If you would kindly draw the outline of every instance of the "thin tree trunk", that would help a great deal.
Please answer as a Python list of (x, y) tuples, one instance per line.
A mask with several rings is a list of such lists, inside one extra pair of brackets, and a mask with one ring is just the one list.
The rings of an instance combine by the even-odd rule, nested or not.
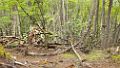
[(68, 13), (69, 9), (68, 4), (68, 0), (66, 0), (66, 6), (65, 4), (66, 9), (65, 16), (65, 21), (67, 22), (69, 19), (68, 15), (69, 11)]
[(18, 32), (18, 36), (21, 37), (21, 27), (20, 23), (21, 25), (20, 18), (19, 11), (17, 5), (16, 8), (18, 13), (17, 16), (17, 24)]
[(99, 26), (98, 28), (98, 22), (99, 10), (99, 0), (96, 0), (96, 6), (95, 15), (94, 28), (94, 32), (97, 38), (98, 34), (98, 30)]
[[(13, 18), (12, 27), (13, 25), (12, 30), (13, 31), (12, 34), (14, 36), (21, 36), (20, 26), (20, 22), (18, 12), (17, 14), (13, 14)], [(17, 5), (14, 5), (12, 11), (13, 9), (13, 13), (14, 12), (18, 11), (18, 9)]]
[[(64, 30), (65, 18), (65, 0), (60, 0), (60, 23), (61, 21), (60, 26), (61, 24), (60, 29), (60, 34), (61, 38), (63, 38)], [(61, 43), (62, 43), (62, 42), (61, 41)]]
[[(13, 20), (12, 24), (13, 26), (12, 31), (12, 35), (15, 36), (16, 36), (16, 30), (17, 18), (16, 14), (15, 14), (12, 16)], [(16, 10), (16, 5), (14, 5), (12, 9), (14, 13)]]
[(110, 15), (111, 17), (111, 12), (113, 1), (114, 0), (110, 0), (109, 2), (108, 11), (107, 24), (107, 32), (109, 35), (110, 29), (110, 21), (111, 23), (110, 19), (111, 21), (110, 17), (111, 19)]
[(91, 33), (90, 32), (92, 25), (92, 21), (95, 11), (95, 6), (96, 0), (93, 0), (92, 9), (91, 7), (90, 14), (88, 19), (88, 23), (86, 31), (84, 35), (84, 36), (83, 40), (85, 37), (86, 36)]
[(106, 36), (107, 40), (108, 41), (106, 42), (108, 47), (110, 40), (110, 32), (111, 28), (110, 30), (111, 18), (111, 12), (112, 8), (113, 0), (109, 0), (108, 12), (107, 21), (107, 29), (106, 33), (107, 35)]
[(0, 30), (0, 36), (3, 36), (3, 32), (1, 27)]
[(102, 25), (101, 29), (102, 33), (101, 39), (101, 43), (102, 47), (105, 47), (106, 46), (105, 42), (106, 43), (105, 37), (106, 33), (106, 29), (105, 16), (105, 0), (102, 0), (102, 10), (101, 23), (101, 27)]
[(118, 21), (118, 17), (119, 9), (116, 9), (116, 13), (115, 13), (113, 25), (114, 25), (113, 28), (114, 30), (112, 34), (113, 34), (112, 37), (112, 39), (115, 46), (117, 39), (116, 34), (117, 26), (118, 22), (117, 24)]

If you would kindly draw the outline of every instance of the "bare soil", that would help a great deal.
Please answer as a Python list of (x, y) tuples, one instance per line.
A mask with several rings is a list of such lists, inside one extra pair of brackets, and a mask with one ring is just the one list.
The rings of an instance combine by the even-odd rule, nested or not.
[[(19, 49), (19, 51), (15, 48), (11, 48), (13, 49), (6, 49), (6, 51), (10, 52), (13, 56), (15, 59), (13, 59), (24, 64), (26, 65), (20, 65), (16, 64), (17, 68), (90, 68), (85, 66), (82, 66), (82, 67), (79, 65), (79, 61), (78, 61), (77, 57), (70, 57), (66, 58), (63, 56), (61, 55), (63, 54), (58, 55), (48, 56), (25, 56), (23, 53), (23, 52), (25, 48), (23, 48), (23, 51), (20, 51)], [(115, 68), (120, 68), (120, 64), (119, 63), (115, 63), (115, 62), (109, 59), (103, 59), (105, 60), (90, 61), (84, 61), (87, 62), (91, 67), (91, 68)], [(46, 53), (51, 51), (51, 52), (55, 50), (53, 49), (46, 49), (46, 50), (44, 49), (31, 47), (30, 46), (29, 51), (35, 52), (33, 51), (42, 52), (46, 52)], [(1, 62), (8, 63), (8, 60), (7, 60), (0, 58), (0, 64)], [(0, 68), (4, 68), (5, 67), (0, 67)]]

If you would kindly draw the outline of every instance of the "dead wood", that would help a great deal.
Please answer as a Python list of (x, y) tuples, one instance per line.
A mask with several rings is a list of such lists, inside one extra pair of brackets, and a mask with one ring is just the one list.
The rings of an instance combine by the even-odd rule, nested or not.
[(4, 63), (1, 62), (0, 64), (0, 68), (1, 66), (2, 68), (4, 67), (7, 68), (5, 67), (10, 68), (17, 68), (17, 67), (10, 64)]
[[(49, 56), (56, 55), (64, 53), (68, 51), (72, 48), (70, 45), (69, 47), (67, 47), (64, 49), (58, 49), (54, 52), (48, 53), (40, 53), (34, 52), (26, 51), (27, 53), (25, 54), (32, 56)], [(76, 43), (78, 44), (73, 45), (73, 48), (74, 47), (81, 43), (81, 42)]]
[(10, 38), (17, 39), (21, 39), (19, 37), (13, 36), (1, 36), (1, 38)]
[(17, 61), (13, 61), (15, 62), (13, 63), (21, 66), (28, 67), (27, 64)]
[(119, 54), (119, 51), (120, 47), (118, 45), (115, 51), (116, 54)]
[(70, 44), (71, 42), (71, 47), (76, 56), (78, 57), (80, 65), (83, 66), (85, 66), (89, 68), (93, 68), (90, 64), (83, 61), (84, 59), (83, 60), (80, 54), (79, 54), (75, 48), (75, 47), (72, 42), (71, 40)]

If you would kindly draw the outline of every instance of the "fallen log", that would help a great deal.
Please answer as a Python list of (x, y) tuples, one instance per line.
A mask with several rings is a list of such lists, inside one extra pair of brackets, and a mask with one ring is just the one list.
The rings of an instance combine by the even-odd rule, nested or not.
[[(70, 46), (65, 49), (63, 51), (62, 49), (58, 49), (54, 52), (50, 53), (43, 53), (31, 52), (27, 50), (26, 52), (25, 50), (26, 54), (26, 55), (35, 56), (49, 56), (56, 55), (64, 53), (68, 51), (72, 48), (72, 46)], [(73, 47), (74, 47), (78, 45), (78, 44), (82, 42), (78, 42), (77, 44), (73, 45)]]

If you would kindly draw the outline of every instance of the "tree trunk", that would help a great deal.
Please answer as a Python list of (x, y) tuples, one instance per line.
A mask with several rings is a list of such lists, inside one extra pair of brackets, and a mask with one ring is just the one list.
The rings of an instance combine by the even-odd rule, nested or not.
[[(12, 22), (13, 27), (12, 30), (12, 35), (15, 36), (16, 36), (16, 30), (17, 18), (16, 14), (15, 13), (12, 17), (13, 21)], [(16, 5), (14, 5), (12, 9), (14, 13), (17, 9), (16, 8)]]
[[(62, 39), (64, 35), (63, 36), (64, 32), (64, 28), (65, 20), (65, 1), (64, 0), (60, 0), (60, 23), (61, 21), (60, 26), (61, 24), (60, 29), (60, 35)], [(62, 43), (62, 42), (61, 41), (61, 43)]]
[(101, 40), (101, 46), (104, 47), (106, 46), (105, 42), (106, 43), (105, 37), (106, 33), (106, 29), (105, 16), (105, 0), (102, 0), (102, 10), (101, 23), (101, 27), (102, 25), (101, 29), (102, 33)]
[(0, 36), (3, 36), (3, 32), (1, 27), (0, 30)]
[(17, 18), (17, 24), (18, 32), (18, 36), (21, 37), (21, 25), (19, 12), (18, 7), (17, 8), (17, 13), (18, 11)]
[(98, 27), (98, 22), (99, 10), (99, 0), (96, 0), (96, 7), (94, 8), (96, 8), (95, 12), (95, 16), (94, 25), (94, 33), (96, 36), (97, 38), (98, 34), (98, 30), (99, 26)]
[(68, 0), (64, 1), (66, 2), (65, 8), (66, 6), (65, 10), (66, 8), (65, 13), (65, 21), (67, 22), (69, 19), (68, 15), (69, 11), (68, 13), (69, 9), (68, 4)]
[[(12, 24), (13, 26), (12, 31), (13, 29), (12, 35), (15, 36), (21, 36), (20, 26), (20, 22), (18, 12), (17, 14), (13, 14), (13, 20)], [(14, 12), (18, 11), (18, 9), (17, 5), (14, 5), (12, 11), (13, 9), (13, 13)]]
[[(84, 35), (84, 37), (88, 35), (89, 33), (90, 35), (90, 31), (92, 26), (92, 21), (95, 11), (95, 6), (96, 0), (93, 0), (92, 9), (91, 7), (90, 14), (88, 19), (88, 23), (86, 31)], [(84, 38), (83, 37), (83, 39), (84, 39)]]
[(113, 1), (114, 0), (109, 0), (108, 12), (107, 19), (107, 29), (106, 33), (107, 35), (106, 36), (107, 40), (108, 41), (106, 42), (108, 47), (110, 40), (110, 32), (111, 28), (110, 30), (111, 18), (110, 20), (111, 16), (111, 12)]

